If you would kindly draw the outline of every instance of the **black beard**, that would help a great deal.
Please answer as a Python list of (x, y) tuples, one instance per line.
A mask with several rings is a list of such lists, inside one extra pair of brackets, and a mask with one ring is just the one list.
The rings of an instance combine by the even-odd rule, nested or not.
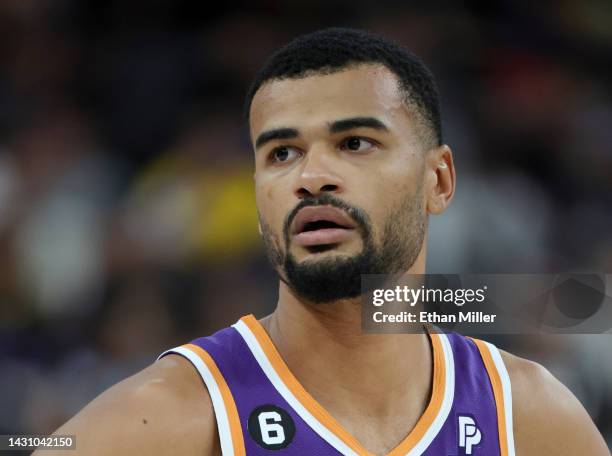
[(373, 239), (372, 225), (368, 215), (361, 209), (348, 205), (343, 201), (331, 194), (324, 194), (316, 198), (307, 198), (301, 201), (287, 217), (284, 226), (285, 253), (289, 251), (289, 228), (293, 219), (299, 210), (307, 206), (329, 205), (345, 211), (357, 224), (362, 236), (363, 248), (361, 252), (353, 256), (340, 255), (330, 258), (307, 260), (298, 263), (292, 254), (283, 255), (278, 240), (272, 233), (269, 226), (261, 220), (262, 231), (268, 257), (275, 268), (284, 272), (285, 279), (281, 278), (299, 296), (313, 303), (327, 303), (342, 299), (356, 298), (362, 294), (361, 274), (392, 274), (405, 271), (413, 265), (421, 249), (425, 232), (425, 218), (421, 202), (421, 192), (417, 191), (414, 196), (392, 212), (384, 226), (382, 233), (380, 247), (376, 246)]

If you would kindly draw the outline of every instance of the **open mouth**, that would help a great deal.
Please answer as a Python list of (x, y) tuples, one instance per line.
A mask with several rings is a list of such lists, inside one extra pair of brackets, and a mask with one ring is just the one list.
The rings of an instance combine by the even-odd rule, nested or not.
[(352, 219), (343, 211), (334, 207), (328, 206), (309, 206), (300, 210), (293, 223), (292, 232), (294, 236), (294, 241), (299, 245), (311, 251), (322, 251), (347, 240), (355, 230), (356, 226)]
[(347, 227), (338, 224), (332, 221), (326, 220), (317, 220), (319, 221), (308, 222), (304, 227), (301, 232), (315, 231), (322, 229), (329, 229), (336, 228), (347, 229)]

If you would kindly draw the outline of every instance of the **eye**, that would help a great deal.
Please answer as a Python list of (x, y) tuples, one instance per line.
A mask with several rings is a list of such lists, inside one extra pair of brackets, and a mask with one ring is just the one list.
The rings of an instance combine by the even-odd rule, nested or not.
[(269, 160), (274, 163), (283, 163), (288, 162), (295, 158), (299, 155), (299, 151), (292, 147), (285, 146), (281, 146), (272, 150), (269, 156)]
[(351, 151), (360, 152), (367, 150), (375, 146), (374, 141), (368, 140), (364, 138), (360, 137), (349, 137), (340, 143), (340, 148), (343, 150), (347, 150)]

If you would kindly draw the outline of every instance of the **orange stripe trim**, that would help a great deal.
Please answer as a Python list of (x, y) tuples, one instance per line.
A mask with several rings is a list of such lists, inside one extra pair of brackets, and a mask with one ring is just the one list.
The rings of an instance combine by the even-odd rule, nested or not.
[[(375, 456), (366, 449), (309, 394), (291, 372), (265, 330), (253, 315), (247, 315), (241, 319), (248, 327), (254, 335), (268, 359), (283, 382), (298, 400), (316, 419), (354, 451), (362, 456)], [(390, 452), (388, 456), (404, 455), (418, 443), (432, 423), (440, 410), (444, 396), (446, 376), (444, 355), (439, 334), (429, 334), (432, 342), (434, 363), (433, 370), (433, 383), (431, 399), (424, 413), (418, 421), (415, 427), (402, 442)]]
[(237, 409), (233, 396), (226, 382), (214, 360), (205, 350), (198, 346), (193, 344), (186, 344), (182, 346), (188, 349), (196, 354), (205, 364), (213, 376), (221, 394), (228, 418), (233, 448), (235, 456), (246, 456), (243, 434)]
[(503, 391), (501, 378), (496, 367), (488, 347), (484, 341), (478, 339), (470, 338), (476, 345), (479, 351), (489, 377), (492, 386), (497, 412), (498, 429), (500, 449), (500, 456), (508, 456), (508, 446), (506, 428), (505, 411)]

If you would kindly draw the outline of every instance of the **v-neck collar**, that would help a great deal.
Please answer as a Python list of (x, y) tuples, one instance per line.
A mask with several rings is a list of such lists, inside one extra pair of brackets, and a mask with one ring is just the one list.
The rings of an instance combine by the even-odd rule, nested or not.
[[(306, 422), (325, 440), (344, 454), (354, 456), (374, 456), (308, 393), (287, 366), (265, 329), (253, 315), (243, 316), (233, 327), (240, 333), (267, 377), (283, 397)], [(431, 398), (424, 412), (408, 435), (393, 449), (385, 456), (420, 456), (439, 432), (449, 413), (453, 400), (455, 383), (454, 378), (454, 366), (452, 350), (446, 337), (443, 333), (428, 332), (433, 352), (433, 381)]]

